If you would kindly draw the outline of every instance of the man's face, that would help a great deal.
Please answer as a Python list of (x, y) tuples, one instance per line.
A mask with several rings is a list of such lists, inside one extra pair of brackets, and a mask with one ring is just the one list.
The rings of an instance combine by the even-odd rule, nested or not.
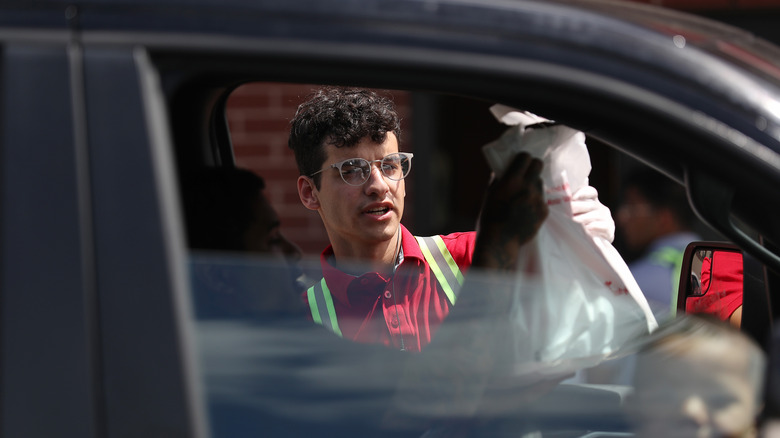
[(636, 189), (632, 188), (627, 188), (625, 192), (623, 201), (616, 214), (618, 229), (623, 240), (627, 248), (632, 251), (642, 251), (656, 239), (659, 235), (657, 221), (656, 211)]
[(254, 253), (261, 254), (284, 261), (290, 270), (289, 275), (294, 279), (301, 275), (302, 271), (299, 265), (302, 255), (300, 248), (284, 236), (280, 229), (280, 221), (278, 215), (264, 195), (259, 193), (253, 205), (254, 220), (247, 229), (244, 235), (244, 241), (247, 251)]
[(387, 242), (396, 235), (404, 209), (405, 185), (404, 180), (394, 181), (385, 177), (379, 168), (379, 163), (373, 163), (369, 179), (362, 186), (351, 186), (343, 181), (338, 170), (329, 167), (333, 164), (352, 158), (362, 158), (370, 161), (379, 160), (389, 154), (399, 152), (397, 138), (392, 132), (388, 132), (383, 143), (378, 144), (365, 137), (357, 146), (338, 148), (329, 144), (325, 146), (326, 155), (319, 189), (314, 188), (314, 195), (319, 203), (319, 212), (332, 244), (344, 248), (369, 247)]

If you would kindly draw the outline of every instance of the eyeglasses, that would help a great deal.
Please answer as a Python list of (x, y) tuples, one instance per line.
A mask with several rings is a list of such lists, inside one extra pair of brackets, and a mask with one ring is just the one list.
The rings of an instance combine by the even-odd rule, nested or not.
[(333, 164), (310, 175), (311, 177), (330, 168), (334, 168), (338, 169), (343, 181), (349, 185), (356, 186), (361, 186), (368, 180), (372, 171), (370, 166), (374, 163), (380, 163), (380, 168), (383, 175), (391, 180), (397, 181), (405, 178), (408, 174), (411, 168), (412, 153), (406, 153), (401, 152), (390, 154), (379, 160), (375, 160), (369, 161), (362, 158), (353, 158)]

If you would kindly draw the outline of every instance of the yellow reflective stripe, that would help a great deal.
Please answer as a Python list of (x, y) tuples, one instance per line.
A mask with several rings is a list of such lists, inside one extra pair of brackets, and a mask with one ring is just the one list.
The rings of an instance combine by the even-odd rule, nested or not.
[(315, 286), (311, 286), (307, 291), (307, 300), (309, 305), (313, 320), (317, 324), (322, 325), (322, 321), (317, 303), (317, 300), (315, 296)]
[(463, 276), (457, 264), (449, 251), (446, 246), (446, 245), (441, 237), (437, 235), (432, 237), (438, 246), (441, 253), (450, 269), (457, 280), (459, 285), (462, 285), (464, 280)]
[(434, 274), (449, 300), (451, 304), (454, 304), (456, 299), (454, 292), (445, 278), (443, 273), (436, 262), (433, 258), (433, 256), (425, 243), (422, 243), (420, 246), (424, 256)]
[(336, 313), (333, 301), (328, 287), (323, 276), (321, 284), (326, 303), (327, 308), (329, 316), (330, 316), (331, 328), (333, 332), (342, 337), (343, 336), (337, 321)]
[(651, 254), (652, 259), (657, 263), (662, 264), (671, 265), (672, 269), (671, 281), (672, 290), (670, 315), (675, 317), (677, 310), (677, 305), (678, 291), (682, 264), (684, 253), (681, 251), (671, 247), (664, 247)]
[[(454, 305), (462, 282), (462, 275), (458, 267), (440, 236), (426, 237), (415, 236), (422, 252), (430, 268), (451, 304)], [(433, 244), (437, 250), (434, 254), (430, 247)], [(450, 267), (442, 269), (444, 264)]]
[(339, 336), (343, 336), (338, 323), (332, 296), (323, 276), (321, 281), (311, 287), (307, 290), (307, 297), (312, 317), (314, 323), (322, 325)]

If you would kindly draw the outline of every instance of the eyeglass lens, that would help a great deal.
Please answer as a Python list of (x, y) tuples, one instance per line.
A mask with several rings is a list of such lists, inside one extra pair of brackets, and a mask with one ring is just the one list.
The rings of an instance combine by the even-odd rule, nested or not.
[(387, 155), (381, 160), (370, 161), (360, 158), (351, 159), (340, 163), (340, 173), (342, 178), (347, 184), (354, 185), (362, 185), (367, 181), (371, 173), (371, 167), (372, 163), (376, 162), (380, 163), (380, 168), (383, 174), (388, 178), (395, 181), (405, 178), (408, 174), (411, 167), (411, 158), (405, 154), (398, 153)]

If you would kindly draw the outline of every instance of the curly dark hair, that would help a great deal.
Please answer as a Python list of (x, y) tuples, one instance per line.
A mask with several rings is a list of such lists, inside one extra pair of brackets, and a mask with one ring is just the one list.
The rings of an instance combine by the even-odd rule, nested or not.
[[(366, 89), (335, 87), (327, 87), (315, 91), (299, 106), (295, 115), (290, 123), (291, 127), (288, 145), (294, 152), (300, 175), (310, 175), (319, 170), (325, 161), (324, 145), (328, 144), (337, 147), (353, 147), (366, 137), (379, 144), (385, 141), (387, 132), (393, 132), (400, 143), (401, 136), (400, 121), (392, 100)], [(317, 189), (320, 185), (320, 175), (315, 175), (313, 178)]]

